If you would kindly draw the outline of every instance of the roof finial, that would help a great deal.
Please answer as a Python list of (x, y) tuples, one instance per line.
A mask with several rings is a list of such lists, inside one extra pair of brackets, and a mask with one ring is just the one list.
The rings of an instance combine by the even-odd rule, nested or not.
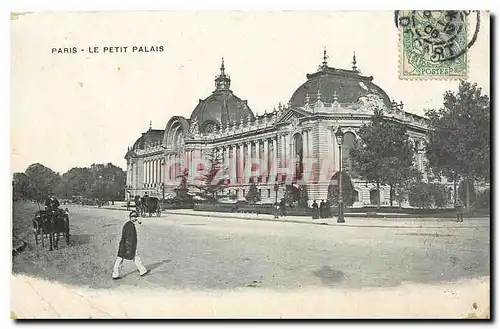
[(324, 68), (325, 67), (327, 66), (327, 60), (328, 58), (326, 50), (326, 46), (324, 46), (324, 50), (323, 61), (322, 63)]
[(356, 58), (355, 51), (353, 51), (353, 63), (352, 61), (353, 66), (352, 67), (353, 71), (356, 71), (357, 73), (358, 70), (356, 65), (357, 61), (356, 63)]
[(336, 102), (338, 101), (338, 95), (336, 90), (334, 90), (333, 95), (333, 101)]
[(221, 69), (221, 75), (224, 75), (225, 73), (224, 61), (224, 57), (222, 57), (222, 61), (220, 71)]
[(150, 120), (149, 126), (149, 130), (153, 129), (152, 128), (152, 121)]

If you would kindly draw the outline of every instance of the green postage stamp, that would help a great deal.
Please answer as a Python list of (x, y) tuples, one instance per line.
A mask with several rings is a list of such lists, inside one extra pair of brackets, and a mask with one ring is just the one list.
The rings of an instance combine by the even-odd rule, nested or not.
[(468, 50), (473, 44), (476, 38), (479, 27), (479, 12), (471, 11), (406, 11), (395, 11), (395, 21), (399, 31), (399, 79), (462, 79), (467, 78), (468, 66)]

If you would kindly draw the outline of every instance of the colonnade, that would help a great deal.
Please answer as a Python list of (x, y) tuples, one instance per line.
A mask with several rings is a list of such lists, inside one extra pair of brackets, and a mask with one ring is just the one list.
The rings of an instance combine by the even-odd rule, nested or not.
[(161, 183), (163, 178), (162, 170), (163, 172), (162, 163), (162, 158), (156, 158), (149, 160), (145, 160), (143, 164), (143, 176), (144, 174), (143, 181), (146, 186), (150, 186)]
[[(279, 132), (271, 136), (258, 138), (251, 140), (236, 141), (230, 144), (215, 144), (209, 147), (202, 144), (187, 144), (183, 152), (166, 153), (166, 181), (175, 181), (186, 167), (190, 183), (198, 183), (208, 164), (208, 154), (214, 151), (221, 163), (221, 171), (217, 177), (228, 179), (230, 185), (243, 185), (255, 182), (265, 183), (270, 182), (274, 183), (277, 177), (285, 177), (281, 174), (293, 175), (295, 168), (295, 141), (294, 134), (290, 132)], [(301, 130), (303, 155), (304, 160), (312, 158), (313, 143), (310, 129)]]

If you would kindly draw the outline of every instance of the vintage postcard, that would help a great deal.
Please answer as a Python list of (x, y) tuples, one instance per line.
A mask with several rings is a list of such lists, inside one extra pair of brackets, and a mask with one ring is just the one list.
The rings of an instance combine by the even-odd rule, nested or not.
[(241, 11), (157, 11), (41, 12), (11, 13), (11, 154), (12, 206), (11, 317), (15, 319), (70, 318), (153, 319), (299, 319), (490, 319), (490, 12), (473, 10), (313, 11)]

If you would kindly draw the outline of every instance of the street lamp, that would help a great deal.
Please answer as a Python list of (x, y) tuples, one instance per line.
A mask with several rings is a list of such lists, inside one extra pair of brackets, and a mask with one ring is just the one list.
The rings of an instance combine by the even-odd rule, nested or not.
[(339, 212), (337, 222), (340, 223), (344, 223), (345, 221), (343, 211), (342, 179), (342, 146), (344, 137), (344, 133), (339, 126), (336, 132), (335, 133), (336, 140), (339, 147), (339, 202)]

